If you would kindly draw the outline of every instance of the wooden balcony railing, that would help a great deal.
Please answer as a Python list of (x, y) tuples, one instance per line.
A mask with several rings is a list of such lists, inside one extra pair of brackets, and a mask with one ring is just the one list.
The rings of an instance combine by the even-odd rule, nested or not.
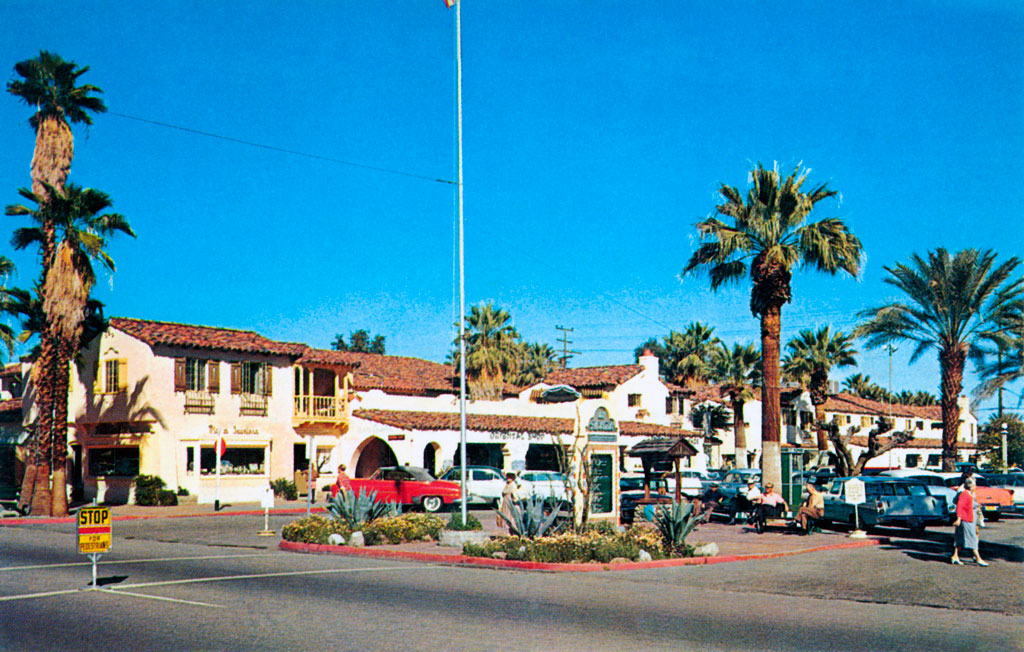
[(245, 416), (267, 416), (268, 410), (268, 398), (266, 395), (254, 394), (240, 394), (241, 400), (240, 415)]
[(293, 423), (340, 423), (346, 420), (346, 403), (343, 396), (331, 396), (302, 395), (294, 397)]
[(205, 391), (199, 391), (189, 390), (185, 392), (185, 398), (184, 409), (186, 414), (214, 414), (215, 397), (212, 393)]

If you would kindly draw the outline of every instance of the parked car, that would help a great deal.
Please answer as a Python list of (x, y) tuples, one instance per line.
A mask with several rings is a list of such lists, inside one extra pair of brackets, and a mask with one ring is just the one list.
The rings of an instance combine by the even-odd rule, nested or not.
[(941, 496), (947, 503), (948, 520), (951, 524), (956, 518), (955, 513), (956, 509), (955, 500), (956, 490), (948, 487), (940, 474), (922, 469), (911, 468), (907, 469), (896, 469), (883, 471), (879, 477), (893, 477), (916, 481), (928, 485), (930, 493), (935, 496)]
[(1003, 489), (1011, 493), (1011, 499), (1014, 512), (1018, 514), (1024, 514), (1024, 474), (1016, 474), (1012, 473), (1002, 474), (990, 474), (986, 473), (984, 477), (988, 484), (994, 488)]
[(715, 511), (718, 514), (730, 514), (738, 492), (745, 496), (750, 479), (759, 484), (761, 480), (761, 469), (733, 469), (727, 472), (723, 480), (718, 484), (723, 497)]
[[(688, 469), (680, 469), (680, 493), (687, 498), (692, 498), (700, 495), (706, 486), (699, 472)], [(620, 478), (620, 491), (643, 490), (643, 474), (623, 474)], [(674, 470), (673, 472), (653, 474), (652, 479), (664, 480), (668, 494), (674, 496), (676, 483)], [(652, 484), (652, 493), (655, 488)]]
[(928, 525), (942, 525), (948, 523), (948, 509), (945, 499), (931, 494), (928, 486), (920, 482), (885, 476), (857, 476), (864, 484), (866, 501), (856, 506), (846, 501), (846, 482), (853, 478), (835, 478), (824, 497), (824, 522), (848, 523), (852, 526), (859, 524), (869, 528), (877, 526), (893, 526), (909, 528), (919, 533)]
[(544, 498), (554, 498), (564, 502), (566, 495), (566, 478), (564, 474), (552, 471), (527, 470), (519, 473), (518, 477), (522, 487), (521, 492), (524, 496), (534, 495)]
[[(991, 487), (984, 476), (975, 474), (976, 484), (975, 495), (978, 502), (986, 519), (998, 520), (1003, 513), (1013, 512), (1012, 496), (1008, 490)], [(955, 490), (960, 487), (962, 475), (958, 473), (947, 472), (936, 474), (942, 477), (947, 487)]]
[[(505, 480), (501, 471), (495, 467), (474, 465), (466, 467), (468, 480), (466, 490), (469, 503), (493, 505), (497, 506), (500, 502)], [(457, 483), (461, 482), (461, 468), (457, 466), (447, 470), (439, 479)]]
[(390, 466), (380, 468), (369, 478), (352, 478), (351, 483), (353, 491), (357, 493), (364, 490), (368, 493), (376, 490), (378, 500), (396, 502), (406, 505), (421, 506), (426, 512), (436, 512), (444, 505), (450, 505), (460, 498), (461, 488), (459, 483), (435, 479), (425, 468), (410, 466)]
[[(635, 518), (635, 512), (641, 500), (645, 500), (645, 492), (643, 488), (643, 478), (641, 474), (638, 486), (636, 476), (620, 479), (620, 522), (627, 525), (633, 522)], [(656, 477), (651, 479), (649, 500), (651, 504), (671, 504), (674, 499), (674, 495), (668, 491), (668, 482), (663, 478)], [(626, 482), (627, 489), (622, 489), (624, 482)], [(660, 488), (664, 493), (658, 493)]]

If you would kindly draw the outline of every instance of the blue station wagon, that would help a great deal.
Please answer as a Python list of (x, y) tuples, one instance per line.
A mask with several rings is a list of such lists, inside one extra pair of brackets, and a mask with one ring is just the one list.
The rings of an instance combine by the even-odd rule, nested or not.
[[(856, 512), (860, 525), (866, 528), (892, 526), (909, 528), (919, 533), (928, 525), (942, 525), (948, 523), (948, 508), (945, 498), (932, 495), (928, 486), (922, 483), (898, 478), (861, 476), (856, 479), (863, 480), (865, 487), (865, 502), (857, 506)], [(824, 498), (824, 520), (856, 526), (855, 505), (846, 502), (845, 483), (852, 478), (837, 478), (832, 481)]]

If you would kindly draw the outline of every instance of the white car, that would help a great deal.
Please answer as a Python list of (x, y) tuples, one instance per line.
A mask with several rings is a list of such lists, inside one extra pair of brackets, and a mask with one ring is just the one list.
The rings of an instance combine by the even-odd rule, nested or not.
[(523, 497), (534, 495), (545, 498), (551, 497), (564, 501), (566, 494), (566, 479), (563, 474), (552, 471), (538, 471), (528, 470), (519, 473), (518, 478), (521, 485), (521, 493)]
[[(505, 480), (501, 471), (495, 468), (487, 466), (467, 466), (467, 472), (468, 480), (466, 490), (469, 503), (482, 503), (496, 506), (500, 504), (503, 489), (505, 485)], [(456, 466), (445, 472), (440, 479), (456, 482), (460, 482), (461, 476), (460, 467)]]

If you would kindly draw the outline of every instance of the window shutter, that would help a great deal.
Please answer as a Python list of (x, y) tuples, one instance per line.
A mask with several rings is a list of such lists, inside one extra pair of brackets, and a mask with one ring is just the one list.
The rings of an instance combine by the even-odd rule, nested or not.
[(242, 366), (240, 362), (231, 363), (231, 374), (230, 381), (231, 385), (230, 390), (232, 394), (237, 394), (241, 393), (241, 380)]
[(208, 379), (207, 377), (207, 388), (210, 393), (219, 393), (220, 389), (220, 362), (215, 360), (211, 360), (207, 362)]
[(103, 392), (102, 376), (101, 371), (102, 367), (101, 362), (97, 359), (93, 369), (94, 373), (93, 394), (102, 394)]
[(176, 358), (174, 361), (174, 389), (178, 392), (186, 391), (187, 387), (186, 374), (186, 360), (183, 358)]
[(268, 364), (264, 364), (263, 368), (265, 380), (264, 387), (264, 392), (266, 396), (272, 395), (272, 375), (273, 367)]
[(118, 392), (127, 390), (127, 360), (117, 360), (118, 368)]

